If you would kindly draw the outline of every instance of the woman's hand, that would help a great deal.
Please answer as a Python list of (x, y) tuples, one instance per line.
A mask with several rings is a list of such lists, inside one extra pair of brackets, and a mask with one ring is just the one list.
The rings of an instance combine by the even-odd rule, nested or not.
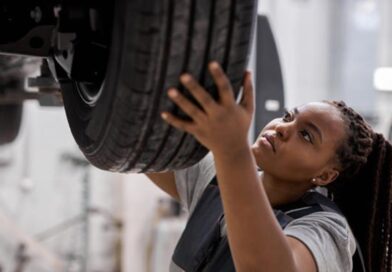
[(192, 134), (198, 141), (214, 153), (223, 154), (230, 154), (248, 143), (248, 132), (250, 127), (254, 109), (254, 99), (253, 88), (250, 72), (245, 72), (243, 94), (240, 104), (236, 103), (232, 87), (229, 80), (220, 66), (216, 61), (209, 64), (209, 70), (218, 89), (219, 97), (219, 101), (215, 101), (211, 96), (191, 75), (187, 74), (182, 75), (180, 79), (181, 83), (188, 89), (194, 98), (198, 101), (202, 108), (201, 109), (192, 103), (177, 90), (172, 88), (168, 92), (169, 97), (188, 115), (192, 118), (192, 121), (185, 121), (167, 112), (162, 112), (161, 117), (174, 127)]

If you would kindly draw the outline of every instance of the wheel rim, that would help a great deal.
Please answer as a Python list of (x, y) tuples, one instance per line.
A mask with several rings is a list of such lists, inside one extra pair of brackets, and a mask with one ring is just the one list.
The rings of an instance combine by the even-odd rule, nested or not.
[[(103, 85), (106, 75), (107, 65), (108, 65), (113, 27), (113, 14), (114, 4), (109, 2), (103, 5), (98, 5), (94, 7), (96, 11), (95, 20), (101, 23), (94, 23), (91, 18), (88, 26), (81, 24), (77, 30), (75, 30), (76, 38), (68, 42), (72, 45), (66, 50), (63, 50), (63, 54), (58, 60), (69, 74), (70, 79), (74, 82), (76, 88), (76, 92), (82, 103), (90, 107), (94, 107), (102, 96), (103, 92)], [(70, 62), (66, 60), (68, 55), (68, 58), (71, 51), (73, 56), (72, 67), (68, 66)], [(64, 52), (69, 54), (64, 57)], [(67, 35), (63, 39), (67, 41)]]
[(87, 105), (91, 107), (94, 107), (99, 99), (101, 97), (103, 88), (102, 87), (103, 80), (100, 80), (102, 81), (98, 84), (82, 83), (78, 82), (76, 85), (78, 94), (82, 101)]

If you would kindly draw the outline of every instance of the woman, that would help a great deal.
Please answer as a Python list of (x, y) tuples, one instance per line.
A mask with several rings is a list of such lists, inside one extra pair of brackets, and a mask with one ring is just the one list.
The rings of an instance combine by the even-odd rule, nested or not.
[[(364, 254), (367, 271), (387, 272), (391, 270), (391, 221), (392, 192), (391, 187), (391, 145), (384, 140), (381, 135), (373, 133), (362, 117), (343, 103), (335, 102), (310, 103), (293, 110), (267, 124), (254, 144), (250, 146), (247, 139), (254, 109), (253, 89), (249, 72), (245, 74), (242, 100), (237, 105), (229, 82), (219, 65), (214, 62), (208, 66), (219, 91), (219, 101), (215, 101), (190, 75), (183, 75), (180, 80), (200, 104), (200, 108), (191, 103), (175, 89), (169, 90), (168, 95), (185, 113), (192, 117), (192, 121), (184, 121), (164, 111), (161, 117), (171, 125), (192, 134), (211, 151), (210, 155), (191, 168), (174, 172), (147, 174), (157, 185), (174, 197), (182, 201), (192, 213), (188, 227), (192, 230), (184, 233), (194, 233), (198, 231), (191, 226), (196, 214), (201, 218), (215, 212), (215, 207), (201, 214), (196, 212), (210, 199), (206, 194), (211, 179), (215, 174), (224, 215), (215, 225), (219, 225), (220, 237), (227, 237), (230, 256), (236, 271), (310, 271), (351, 271), (355, 244), (354, 233)], [(342, 212), (333, 209), (315, 212), (292, 221), (284, 227), (273, 208), (286, 207), (301, 200), (309, 191), (320, 186), (329, 188)], [(185, 248), (180, 240), (180, 250), (175, 251), (174, 260), (184, 261), (184, 266), (173, 264), (171, 271), (183, 271), (192, 263), (198, 263), (190, 270), (201, 270), (212, 261), (208, 255), (214, 256), (221, 246), (204, 248), (201, 255), (192, 256), (193, 244), (189, 242)], [(201, 240), (207, 239), (213, 245), (216, 239), (195, 235)], [(264, 170), (258, 175), (257, 167)], [(194, 244), (200, 243), (195, 238)], [(197, 227), (204, 228), (203, 223)], [(222, 267), (216, 270), (225, 271)]]

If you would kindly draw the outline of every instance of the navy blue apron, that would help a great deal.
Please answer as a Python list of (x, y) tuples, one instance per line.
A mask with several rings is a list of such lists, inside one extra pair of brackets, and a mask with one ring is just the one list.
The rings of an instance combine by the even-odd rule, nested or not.
[[(221, 235), (221, 224), (224, 217), (222, 204), (218, 185), (215, 176), (203, 193), (187, 223), (186, 227), (175, 249), (172, 260), (180, 268), (187, 272), (234, 272), (235, 269), (226, 235)], [(276, 207), (274, 211), (277, 219), (283, 230), (292, 220), (312, 213), (322, 211), (335, 212), (342, 214), (337, 205), (328, 198), (317, 192), (307, 192), (301, 199), (294, 203), (287, 205)], [(361, 269), (360, 271), (366, 271)]]

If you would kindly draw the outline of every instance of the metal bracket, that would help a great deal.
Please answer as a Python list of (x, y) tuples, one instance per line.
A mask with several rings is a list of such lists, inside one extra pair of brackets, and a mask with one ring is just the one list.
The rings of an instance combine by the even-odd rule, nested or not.
[(50, 56), (51, 50), (51, 43), (53, 32), (55, 28), (52, 24), (47, 26), (38, 26), (33, 29), (26, 35), (21, 39), (15, 42), (4, 44), (0, 44), (0, 51), (3, 54), (13, 54), (31, 56), (46, 57)]

